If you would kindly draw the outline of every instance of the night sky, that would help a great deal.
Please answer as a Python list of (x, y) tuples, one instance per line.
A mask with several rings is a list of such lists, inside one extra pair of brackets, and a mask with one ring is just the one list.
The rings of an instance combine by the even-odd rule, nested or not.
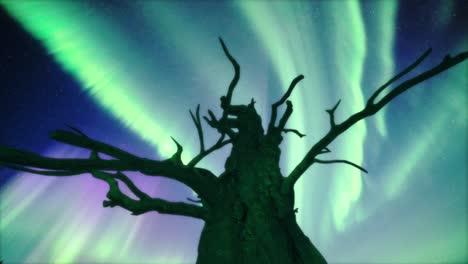
[[(57, 143), (47, 137), (49, 131), (74, 125), (92, 137), (145, 157), (163, 159), (176, 152), (171, 135), (184, 146), (184, 161), (198, 152), (198, 137), (188, 112), (200, 102), (202, 114), (209, 108), (219, 114), (219, 97), (226, 93), (233, 71), (217, 40), (220, 35), (241, 66), (241, 79), (234, 93), (233, 102), (246, 104), (253, 96), (264, 126), (268, 121), (270, 105), (282, 95), (293, 78), (300, 74), (306, 75), (291, 96), (295, 110), (287, 126), (307, 134), (303, 139), (287, 134), (282, 145), (281, 169), (287, 175), (313, 144), (327, 131), (329, 124), (325, 111), (341, 99), (336, 118), (341, 121), (361, 109), (374, 90), (412, 62), (430, 46), (433, 53), (411, 76), (438, 63), (446, 55), (468, 50), (468, 1), (234, 1), (16, 1), (0, 0), (0, 145), (10, 146), (53, 157), (88, 157), (89, 151)], [(467, 193), (468, 65), (466, 61), (407, 92), (392, 102), (380, 113), (358, 124), (332, 143), (330, 158), (347, 159), (363, 166), (370, 172), (366, 175), (350, 166), (317, 164), (311, 167), (295, 186), (299, 225), (330, 263), (468, 263), (468, 204)], [(108, 185), (87, 175), (59, 179), (17, 172), (0, 167), (0, 257), (8, 263), (194, 263), (203, 222), (197, 219), (148, 213), (137, 217), (120, 208), (102, 208)], [(128, 173), (143, 190), (154, 196), (179, 201), (195, 196), (190, 189), (174, 181)], [(203, 161), (200, 165), (220, 174), (229, 151), (227, 147)], [(205, 125), (206, 136), (214, 142), (216, 134)]]

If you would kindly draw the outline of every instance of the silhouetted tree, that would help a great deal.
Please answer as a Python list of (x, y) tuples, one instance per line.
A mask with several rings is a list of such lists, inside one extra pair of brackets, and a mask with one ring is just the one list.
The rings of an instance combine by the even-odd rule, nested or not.
[[(261, 117), (256, 112), (254, 99), (247, 105), (231, 105), (232, 94), (240, 76), (240, 66), (220, 38), (222, 49), (234, 68), (234, 76), (225, 95), (221, 97), (222, 115), (218, 118), (210, 109), (204, 118), (208, 125), (219, 132), (219, 138), (214, 145), (206, 148), (205, 144), (199, 105), (194, 113), (189, 111), (197, 130), (200, 144), (200, 152), (185, 165), (181, 159), (183, 147), (172, 137), (178, 149), (173, 156), (165, 160), (154, 160), (138, 156), (118, 148), (91, 138), (78, 129), (70, 126), (70, 130), (57, 130), (50, 133), (50, 139), (90, 150), (90, 157), (86, 159), (49, 158), (29, 152), (7, 147), (0, 147), (0, 165), (10, 168), (37, 174), (57, 177), (91, 173), (95, 178), (105, 181), (109, 186), (107, 198), (103, 203), (104, 207), (120, 206), (135, 215), (153, 211), (202, 219), (205, 223), (199, 242), (197, 264), (217, 263), (266, 263), (270, 264), (301, 263), (327, 263), (323, 257), (296, 223), (294, 204), (294, 184), (313, 163), (344, 163), (366, 172), (361, 166), (346, 160), (326, 160), (317, 158), (322, 154), (330, 152), (329, 144), (345, 131), (361, 120), (376, 113), (396, 97), (418, 84), (456, 65), (468, 57), (468, 51), (452, 57), (448, 55), (436, 66), (404, 81), (377, 99), (387, 87), (411, 71), (431, 53), (430, 48), (412, 64), (379, 88), (370, 96), (364, 108), (340, 123), (335, 120), (335, 112), (339, 106), (340, 100), (330, 109), (325, 111), (329, 114), (330, 129), (307, 153), (289, 175), (282, 175), (279, 166), (282, 133), (290, 132), (301, 137), (305, 136), (295, 129), (287, 128), (286, 124), (293, 111), (293, 104), (288, 99), (296, 86), (304, 77), (300, 75), (294, 78), (286, 92), (271, 108), (271, 115), (266, 133), (262, 127)], [(152, 197), (141, 191), (123, 171), (137, 171), (148, 176), (161, 176), (178, 181), (189, 187), (199, 195), (200, 200), (189, 200), (194, 203), (172, 202)], [(228, 144), (232, 145), (231, 152), (225, 163), (225, 171), (217, 176), (209, 170), (196, 166), (204, 157)], [(118, 183), (125, 184), (138, 199), (132, 199), (120, 190)], [(285, 112), (278, 119), (278, 109), (286, 104)], [(109, 155), (113, 159), (102, 159), (99, 154)]]

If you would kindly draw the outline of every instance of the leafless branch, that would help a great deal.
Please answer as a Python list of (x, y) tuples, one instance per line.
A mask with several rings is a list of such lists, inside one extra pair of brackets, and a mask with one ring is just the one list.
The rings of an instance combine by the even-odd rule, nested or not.
[[(160, 176), (176, 180), (186, 185), (202, 196), (206, 200), (210, 202), (215, 201), (214, 192), (217, 180), (215, 175), (207, 170), (199, 168), (183, 166), (180, 160), (180, 155), (182, 151), (182, 146), (175, 141), (178, 147), (177, 151), (172, 158), (160, 161), (138, 157), (120, 149), (84, 136), (67, 131), (59, 130), (52, 133), (51, 137), (60, 141), (76, 146), (79, 146), (91, 150), (94, 156), (88, 159), (52, 158), (42, 156), (29, 152), (7, 147), (0, 146), (0, 159), (3, 166), (33, 173), (52, 176), (71, 176), (93, 171), (138, 171), (149, 176)], [(106, 154), (118, 159), (106, 160), (97, 158), (97, 152)]]
[(203, 131), (200, 118), (200, 104), (198, 104), (196, 110), (196, 114), (194, 115), (191, 110), (189, 110), (191, 117), (196, 127), (198, 133), (200, 146), (200, 152), (202, 152), (205, 150), (204, 139)]
[(287, 107), (285, 112), (279, 122), (277, 129), (280, 131), (282, 131), (284, 128), (291, 115), (293, 111), (293, 106), (290, 100), (287, 100), (286, 103)]
[(319, 152), (319, 154), (321, 154), (330, 153), (331, 151), (329, 148), (325, 147), (324, 149)]
[(197, 200), (187, 197), (186, 199), (189, 201), (196, 203), (202, 203), (202, 200), (201, 199), (197, 199)]
[(277, 116), (278, 107), (284, 103), (289, 97), (296, 86), (304, 77), (303, 75), (298, 75), (300, 76), (295, 77), (288, 88), (286, 92), (281, 98), (281, 99), (273, 104), (272, 105), (272, 110), (270, 120), (268, 127), (268, 133), (271, 134), (275, 127)]
[(430, 48), (424, 52), (417, 60), (402, 71), (396, 75), (376, 90), (369, 99), (367, 103), (370, 104), (374, 104), (375, 99), (376, 99), (381, 92), (391, 84), (393, 83), (408, 73), (415, 68), (424, 60), (428, 57), (432, 51)]
[(187, 164), (187, 167), (193, 167), (205, 157), (214, 151), (223, 147), (228, 144), (232, 143), (232, 140), (224, 140), (224, 136), (222, 135), (214, 145), (208, 149), (202, 152), (201, 152), (195, 157)]
[(172, 141), (173, 140), (177, 147), (176, 153), (173, 155), (171, 159), (177, 163), (181, 165), (182, 165), (182, 161), (181, 156), (183, 151), (183, 147), (171, 136)]
[(468, 51), (463, 52), (453, 57), (448, 55), (437, 65), (432, 68), (421, 73), (416, 76), (401, 83), (384, 96), (380, 101), (376, 102), (374, 101), (380, 93), (393, 82), (412, 70), (428, 56), (431, 50), (427, 50), (412, 64), (385, 84), (378, 89), (374, 93), (370, 98), (364, 109), (354, 114), (340, 124), (335, 124), (323, 138), (318, 141), (309, 151), (283, 182), (282, 191), (285, 192), (289, 192), (293, 188), (295, 183), (300, 177), (314, 162), (317, 155), (321, 154), (322, 150), (328, 146), (335, 139), (349, 128), (361, 120), (376, 113), (393, 99), (407, 90), (428, 79), (454, 66), (468, 58)]
[[(228, 88), (228, 90), (227, 94), (225, 98), (225, 102), (223, 103), (222, 104), (222, 108), (224, 103), (227, 107), (228, 106), (232, 103), (231, 102), (233, 91), (238, 82), (240, 78), (240, 66), (235, 59), (230, 53), (224, 42), (220, 36), (219, 39), (223, 50), (226, 56), (232, 64), (234, 68), (235, 73), (233, 78)], [(223, 118), (227, 118), (227, 114), (225, 111), (223, 114)]]
[[(167, 214), (187, 216), (201, 219), (205, 219), (207, 214), (207, 209), (203, 207), (193, 205), (181, 202), (171, 202), (158, 198), (151, 198), (145, 193), (139, 190), (128, 177), (119, 172), (117, 174), (113, 174), (100, 171), (91, 171), (92, 175), (97, 178), (107, 182), (109, 186), (109, 190), (107, 194), (108, 199), (103, 202), (103, 207), (110, 207), (119, 206), (129, 211), (134, 215), (140, 215), (152, 211), (156, 211), (162, 214)], [(122, 192), (119, 187), (116, 178), (121, 179), (140, 200), (135, 200), (129, 197)]]
[(345, 160), (325, 160), (315, 159), (314, 162), (325, 164), (338, 163), (344, 163), (352, 166), (359, 169), (364, 172), (367, 173), (368, 173), (368, 171), (362, 167), (352, 162)]
[(151, 197), (147, 194), (140, 190), (126, 175), (119, 171), (114, 175), (115, 178), (120, 180), (125, 184), (126, 184), (129, 189), (140, 199), (144, 200), (145, 199), (150, 199)]
[(294, 129), (284, 128), (282, 131), (286, 133), (290, 132), (295, 134), (301, 138), (306, 136), (306, 135), (299, 132), (298, 130)]

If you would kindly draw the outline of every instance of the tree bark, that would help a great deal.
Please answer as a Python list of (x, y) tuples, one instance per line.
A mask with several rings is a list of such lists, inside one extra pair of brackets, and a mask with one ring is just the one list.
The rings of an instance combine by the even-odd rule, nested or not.
[[(327, 262), (296, 223), (294, 212), (287, 216), (280, 217), (269, 207), (261, 208), (261, 203), (247, 205), (240, 202), (235, 202), (219, 214), (221, 217), (206, 220), (199, 242), (197, 264), (226, 263), (238, 264), (243, 263), (276, 264), (293, 263), (323, 264)], [(237, 213), (226, 214), (228, 210)]]
[(276, 263), (280, 264), (289, 263), (327, 263), (323, 257), (301, 230), (296, 221), (294, 206), (294, 191), (284, 193), (280, 192), (283, 177), (280, 172), (279, 163), (280, 150), (278, 146), (281, 139), (280, 131), (272, 136), (265, 135), (261, 124), (261, 120), (254, 108), (252, 103), (236, 112), (238, 132), (234, 141), (231, 154), (227, 160), (225, 166), (226, 171), (219, 177), (218, 194), (220, 199), (210, 208), (199, 243), (197, 264), (218, 263)]

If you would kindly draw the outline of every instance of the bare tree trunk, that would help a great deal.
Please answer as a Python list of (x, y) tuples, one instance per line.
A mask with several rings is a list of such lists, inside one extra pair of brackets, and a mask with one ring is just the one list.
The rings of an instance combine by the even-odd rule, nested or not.
[(294, 206), (294, 191), (284, 193), (280, 191), (283, 178), (280, 172), (279, 163), (280, 150), (278, 146), (282, 136), (275, 138), (266, 136), (261, 125), (261, 121), (252, 104), (248, 106), (243, 106), (242, 111), (236, 113), (238, 123), (235, 128), (239, 129), (230, 157), (226, 161), (226, 172), (220, 176), (218, 193), (221, 198), (210, 208), (200, 240), (197, 263), (201, 264), (214, 263), (276, 263), (280, 264), (289, 263), (327, 263), (323, 257), (301, 230), (296, 221)]
[(244, 214), (241, 219), (236, 219), (233, 214), (226, 215), (226, 212), (220, 213), (223, 217), (207, 221), (201, 235), (198, 250), (198, 255), (197, 264), (220, 263), (250, 263), (269, 264), (300, 263), (321, 264), (326, 262), (322, 256), (307, 237), (303, 233), (297, 224), (294, 215), (290, 215), (281, 219), (277, 216), (273, 216), (271, 208), (267, 208), (263, 211), (259, 210), (258, 205), (254, 204), (244, 207), (238, 203), (234, 207), (242, 208)]

